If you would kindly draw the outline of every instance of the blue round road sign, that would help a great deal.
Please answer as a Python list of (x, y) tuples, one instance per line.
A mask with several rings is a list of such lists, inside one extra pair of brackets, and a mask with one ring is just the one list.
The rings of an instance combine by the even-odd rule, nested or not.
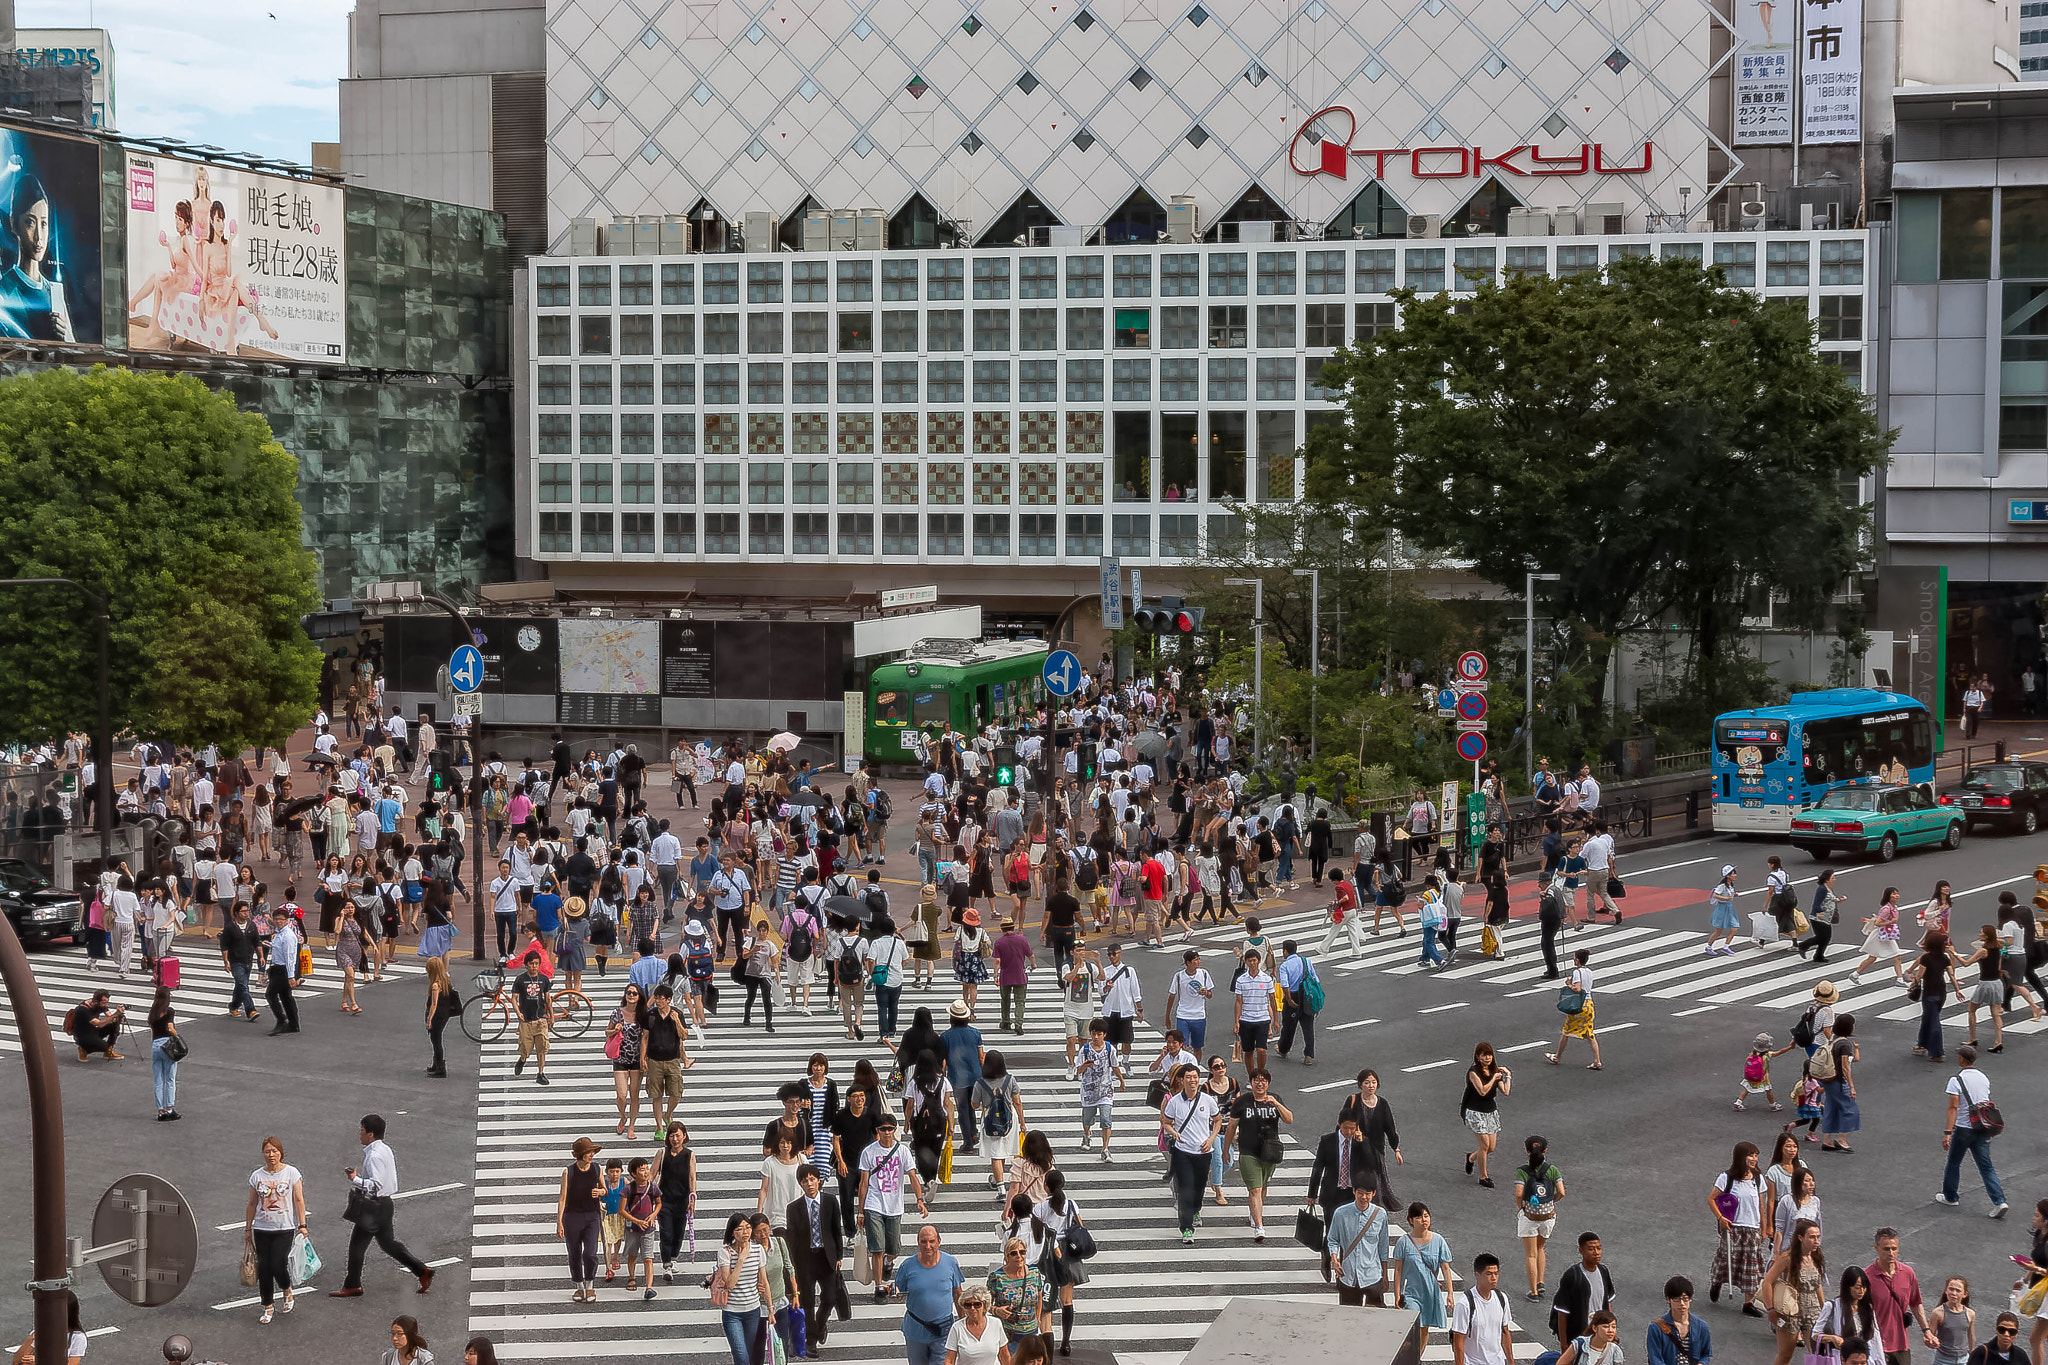
[(1043, 675), (1047, 688), (1056, 696), (1064, 697), (1072, 695), (1080, 690), (1086, 680), (1086, 675), (1077, 656), (1072, 651), (1060, 650), (1050, 654), (1043, 668)]
[(450, 656), (448, 670), (450, 684), (454, 691), (466, 694), (478, 691), (484, 683), (484, 663), (481, 653), (475, 646), (466, 644), (457, 647)]
[(1456, 694), (1451, 688), (1444, 688), (1437, 691), (1437, 705), (1440, 710), (1452, 710), (1456, 701)]
[(1484, 757), (1487, 750), (1487, 740), (1484, 732), (1469, 731), (1458, 734), (1456, 744), (1456, 751), (1461, 759), (1469, 761), (1476, 761)]
[(1477, 721), (1485, 718), (1487, 711), (1487, 702), (1484, 694), (1475, 692), (1467, 692), (1456, 699), (1455, 710), (1459, 718), (1469, 721)]

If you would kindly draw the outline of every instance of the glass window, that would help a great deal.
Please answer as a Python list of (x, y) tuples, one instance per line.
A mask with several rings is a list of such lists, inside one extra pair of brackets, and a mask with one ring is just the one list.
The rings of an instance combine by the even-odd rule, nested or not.
[(1117, 308), (1114, 314), (1114, 342), (1117, 349), (1148, 349), (1150, 344), (1150, 309)]
[(1153, 496), (1151, 466), (1151, 415), (1147, 412), (1118, 412), (1113, 417), (1113, 500), (1118, 501), (1151, 501)]
[(1212, 401), (1240, 401), (1247, 399), (1247, 361), (1243, 358), (1211, 357), (1208, 362), (1208, 398)]
[(540, 406), (567, 406), (571, 400), (570, 367), (565, 365), (542, 365), (537, 368), (536, 399)]
[(703, 369), (702, 402), (707, 405), (736, 406), (740, 403), (740, 366), (736, 363), (706, 364)]
[(1192, 402), (1200, 399), (1199, 359), (1191, 358), (1181, 359), (1162, 359), (1160, 363), (1160, 401), (1165, 402)]
[(1057, 553), (1057, 516), (1053, 514), (1020, 514), (1017, 519), (1018, 535), (1018, 554), (1025, 557), (1055, 557)]
[(1195, 297), (1199, 295), (1199, 256), (1191, 253), (1169, 253), (1159, 256), (1160, 292), (1161, 297)]
[(1113, 361), (1112, 384), (1112, 399), (1119, 402), (1149, 401), (1151, 397), (1151, 362), (1147, 359), (1128, 359), (1120, 358)]
[[(1864, 244), (1860, 241), (1835, 241), (1821, 242), (1819, 284), (1824, 285), (1860, 285), (1863, 281)], [(2015, 271), (2011, 245), (2004, 247), (2007, 276), (2023, 272)], [(2010, 207), (2017, 191), (2008, 190), (2003, 200)], [(2048, 217), (2044, 217), (2041, 230), (2048, 233)], [(2048, 266), (2048, 257), (2043, 257), (2042, 266)], [(2004, 241), (2011, 243), (2009, 235)]]
[(1018, 297), (1028, 299), (1051, 299), (1057, 297), (1057, 257), (1026, 257), (1018, 262)]
[(662, 368), (662, 402), (664, 406), (694, 406), (696, 401), (695, 366), (686, 364), (664, 364)]
[(660, 266), (661, 301), (662, 305), (689, 305), (695, 302), (694, 264), (664, 264)]
[(1700, 263), (1703, 259), (1701, 243), (1664, 243), (1661, 249), (1661, 259), (1668, 261), (1682, 259)]
[(1347, 270), (1346, 253), (1341, 250), (1311, 251), (1306, 253), (1305, 270), (1305, 292), (1309, 294), (1341, 294), (1347, 292)]
[(881, 515), (882, 530), (881, 537), (881, 554), (885, 556), (916, 556), (919, 551), (918, 515), (910, 513), (886, 513)]
[(1099, 350), (1103, 348), (1104, 309), (1098, 308), (1067, 308), (1067, 350), (1072, 351)]
[(1295, 437), (1295, 415), (1292, 411), (1262, 412), (1257, 415), (1259, 450), (1257, 497), (1259, 501), (1284, 501), (1293, 498), (1295, 490), (1295, 460), (1297, 443)]
[[(1746, 289), (1756, 287), (1756, 248), (1754, 243), (1731, 243), (1715, 242), (1713, 246), (1713, 263), (1723, 269), (1729, 287)], [(1567, 247), (1559, 249), (1559, 276), (1565, 275), (1564, 258)]]
[(739, 513), (708, 513), (703, 515), (703, 552), (708, 555), (738, 555), (740, 551)]
[(933, 513), (927, 515), (926, 554), (930, 556), (959, 557), (965, 553), (964, 534), (965, 515), (958, 513)]
[(972, 552), (977, 557), (1005, 557), (1009, 556), (1010, 518), (1009, 514), (974, 514), (972, 524), (973, 537)]
[(842, 352), (866, 353), (874, 350), (873, 317), (872, 312), (840, 312), (838, 316), (838, 349)]
[(614, 529), (614, 515), (608, 512), (585, 512), (580, 514), (581, 526), (581, 549), (583, 554), (608, 554), (614, 551), (613, 533)]
[(1441, 248), (1408, 249), (1404, 253), (1405, 283), (1407, 287), (1424, 292), (1445, 290), (1445, 251)]
[(1241, 253), (1215, 253), (1210, 255), (1208, 293), (1212, 296), (1244, 296), (1248, 291), (1248, 255)]
[(1201, 332), (1200, 311), (1199, 306), (1176, 306), (1159, 308), (1159, 345), (1162, 350), (1190, 350), (1199, 348)]
[(1297, 343), (1297, 311), (1294, 305), (1275, 305), (1263, 304), (1257, 306), (1257, 345), (1262, 348), (1293, 349)]
[(571, 353), (571, 319), (566, 316), (541, 316), (536, 319), (536, 350), (538, 355), (567, 355)]
[(580, 306), (610, 306), (612, 302), (612, 271), (609, 265), (583, 265), (578, 267), (578, 302)]
[(1806, 286), (1809, 281), (1810, 244), (1806, 242), (1773, 241), (1766, 244), (1766, 271), (1765, 282), (1767, 286)]
[(918, 261), (914, 258), (897, 258), (885, 260), (882, 264), (882, 300), (887, 301), (916, 301), (919, 295), (918, 285), (919, 279)]
[(1184, 515), (1162, 515), (1159, 519), (1159, 552), (1162, 557), (1192, 559), (1198, 555), (1198, 516)]
[(780, 303), (783, 299), (783, 263), (778, 261), (755, 261), (747, 263), (747, 298), (749, 303)]
[(1068, 514), (1066, 518), (1066, 555), (1070, 558), (1097, 559), (1103, 554), (1103, 516), (1099, 514)]
[(1212, 514), (1207, 517), (1207, 534), (1210, 553), (1223, 558), (1234, 558), (1242, 555), (1244, 547), (1244, 530), (1242, 517), (1235, 514)]
[(581, 365), (579, 369), (579, 403), (586, 406), (609, 406), (612, 401), (612, 368), (607, 365)]
[(842, 362), (838, 365), (838, 401), (843, 406), (857, 406), (872, 405), (874, 401), (874, 362)]
[(696, 518), (694, 514), (680, 513), (664, 513), (662, 517), (662, 553), (666, 555), (692, 555), (696, 553)]
[(704, 503), (709, 504), (738, 504), (741, 500), (740, 467), (737, 462), (710, 462), (703, 465)]
[(964, 361), (928, 361), (926, 378), (927, 392), (927, 402), (934, 404), (957, 404), (964, 401)]
[(587, 315), (578, 317), (579, 355), (608, 355), (612, 353), (612, 320), (609, 316), (597, 315)]
[(624, 355), (651, 355), (655, 353), (654, 338), (654, 317), (650, 314), (630, 314), (621, 316), (619, 320), (619, 354)]
[(870, 513), (843, 513), (838, 515), (838, 551), (840, 555), (871, 556), (874, 552), (874, 515)]
[(1058, 310), (1050, 308), (1026, 309), (1018, 310), (1019, 349), (1026, 351), (1050, 351), (1058, 349)]
[(538, 552), (542, 554), (574, 554), (573, 538), (574, 512), (541, 512), (539, 516), (539, 528)]
[(1494, 246), (1454, 248), (1453, 262), (1454, 272), (1454, 288), (1460, 290), (1476, 290), (1481, 284), (1492, 280), (1494, 274), (1496, 255)]
[(578, 452), (584, 454), (613, 454), (613, 419), (611, 413), (579, 413), (578, 442)]
[(1990, 277), (1990, 252), (1992, 191), (1988, 189), (1951, 189), (1940, 193), (1940, 279), (1985, 279)]
[(1010, 350), (1010, 314), (1008, 309), (978, 309), (974, 310), (974, 348), (978, 352)]
[(1290, 401), (1296, 398), (1298, 363), (1294, 357), (1263, 357), (1257, 360), (1255, 397), (1261, 400)]
[(702, 274), (704, 304), (737, 304), (739, 300), (739, 264), (734, 262), (704, 264)]
[(843, 505), (865, 505), (874, 503), (874, 466), (872, 462), (843, 462), (837, 466), (837, 501)]
[(1010, 262), (1006, 259), (994, 259), (978, 258), (973, 263), (973, 297), (979, 299), (1010, 299)]
[(882, 502), (886, 505), (915, 505), (919, 500), (919, 469), (915, 463), (889, 462), (882, 465)]
[(1119, 255), (1114, 258), (1113, 273), (1113, 294), (1119, 298), (1151, 298), (1151, 258), (1139, 255)]
[(927, 348), (929, 352), (960, 352), (965, 349), (963, 331), (964, 317), (963, 310), (951, 309), (947, 310), (932, 310), (926, 314)]
[(784, 317), (781, 312), (757, 312), (749, 315), (748, 324), (748, 349), (750, 354), (780, 354), (783, 350)]
[(873, 300), (873, 263), (865, 260), (843, 260), (836, 263), (838, 288), (837, 297), (839, 301), (865, 302)]
[(1306, 304), (1305, 330), (1304, 343), (1309, 348), (1342, 346), (1345, 342), (1345, 305), (1341, 303)]
[(1010, 369), (1008, 360), (977, 360), (973, 364), (973, 400), (977, 403), (1008, 403), (1010, 399)]
[(1199, 497), (1198, 468), (1200, 445), (1198, 414), (1191, 412), (1161, 414), (1160, 477), (1163, 485), (1161, 498), (1166, 502), (1193, 501)]
[(572, 502), (572, 478), (570, 462), (541, 462), (538, 466), (538, 500), (544, 504), (561, 504)]
[(584, 504), (610, 504), (613, 500), (613, 466), (608, 462), (583, 462), (579, 468), (581, 491), (580, 501)]
[(780, 555), (784, 553), (784, 516), (779, 513), (748, 513), (748, 553), (753, 556)]
[(1258, 252), (1257, 257), (1258, 293), (1262, 295), (1293, 295), (1296, 291), (1296, 273), (1297, 255), (1293, 252)]
[(1210, 305), (1209, 310), (1209, 347), (1214, 348), (1243, 348), (1247, 346), (1247, 307), (1243, 305)]
[(654, 302), (653, 264), (624, 264), (619, 267), (619, 302), (621, 306), (651, 306)]
[(919, 383), (918, 364), (914, 361), (887, 361), (881, 363), (881, 400), (884, 405), (916, 405), (919, 400)]
[(1066, 263), (1066, 298), (1099, 298), (1103, 296), (1103, 257), (1068, 257)]
[(1057, 400), (1057, 360), (1026, 360), (1019, 362), (1019, 402), (1054, 404)]
[(829, 349), (829, 331), (828, 314), (821, 312), (799, 312), (791, 316), (791, 352), (797, 354), (825, 354)]
[(823, 303), (828, 301), (829, 263), (825, 261), (792, 262), (792, 277), (791, 296), (793, 302)]
[(735, 313), (708, 313), (703, 316), (702, 353), (706, 355), (736, 355), (740, 353), (740, 334), (739, 315)]
[(1067, 363), (1067, 388), (1066, 401), (1071, 404), (1080, 403), (1100, 403), (1103, 398), (1103, 362), (1099, 359), (1068, 359)]
[(1863, 335), (1863, 298), (1856, 295), (1822, 296), (1818, 301), (1818, 339), (1822, 341), (1859, 341)]
[(543, 308), (569, 307), (571, 301), (569, 287), (570, 269), (566, 266), (538, 266), (535, 270), (536, 306)]
[(655, 554), (654, 514), (650, 512), (620, 514), (620, 552), (628, 554)]
[(671, 455), (692, 454), (696, 453), (695, 428), (695, 414), (686, 412), (666, 412), (661, 414), (662, 444), (662, 453)]
[(1151, 516), (1139, 514), (1116, 514), (1111, 517), (1112, 540), (1111, 553), (1118, 556), (1150, 557)]
[(1209, 497), (1213, 502), (1231, 498), (1243, 501), (1246, 491), (1246, 451), (1248, 420), (1244, 411), (1224, 412), (1211, 411), (1208, 416), (1210, 442), (1209, 455)]
[(798, 362), (791, 365), (791, 402), (796, 405), (822, 406), (829, 403), (829, 365), (825, 362)]
[(1341, 400), (1343, 389), (1341, 383), (1328, 373), (1328, 363), (1333, 357), (1326, 355), (1311, 355), (1306, 357), (1304, 377), (1305, 385), (1305, 397), (1312, 402), (1334, 402)]
[(748, 502), (755, 504), (781, 504), (784, 500), (784, 468), (780, 462), (750, 462), (748, 466)]
[(962, 299), (965, 262), (960, 257), (931, 260), (927, 262), (927, 287), (926, 298), (933, 301)]
[(790, 516), (791, 547), (789, 552), (796, 555), (828, 555), (830, 551), (830, 513), (797, 513)]
[(2000, 450), (2015, 450), (2038, 451), (2048, 447), (2048, 405), (2036, 403), (2007, 403), (2001, 403), (1999, 436)]
[(1395, 265), (1396, 252), (1390, 248), (1360, 249), (1356, 254), (1356, 291), (1362, 293), (1388, 293), (1396, 286)]
[(885, 310), (881, 316), (881, 348), (883, 352), (916, 352), (918, 348), (919, 314), (912, 310)]
[(654, 402), (654, 367), (650, 365), (623, 365), (619, 371), (619, 401), (622, 406), (652, 406)]
[(572, 439), (572, 421), (570, 413), (538, 413), (536, 420), (536, 452), (540, 454), (570, 454)]
[(662, 318), (662, 355), (695, 355), (695, 315), (685, 314), (665, 314)]
[(671, 462), (662, 464), (662, 503), (687, 505), (696, 503), (696, 466), (686, 463)]
[(1511, 277), (1525, 275), (1546, 275), (1548, 268), (1548, 249), (1544, 246), (1510, 246), (1505, 248), (1505, 265), (1507, 274)]
[(655, 415), (651, 412), (630, 412), (619, 415), (619, 453), (627, 455), (655, 453)]
[(783, 402), (784, 382), (784, 366), (778, 362), (750, 362), (747, 367), (747, 402), (754, 406), (781, 406)]

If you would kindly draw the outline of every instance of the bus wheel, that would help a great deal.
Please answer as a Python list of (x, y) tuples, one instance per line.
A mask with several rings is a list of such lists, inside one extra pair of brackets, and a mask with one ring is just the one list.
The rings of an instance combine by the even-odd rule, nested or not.
[(1964, 833), (1962, 822), (1953, 820), (1948, 827), (1944, 843), (1944, 847), (1950, 850), (1960, 849), (1963, 841)]
[(1897, 842), (1896, 835), (1888, 831), (1882, 838), (1876, 853), (1878, 861), (1882, 863), (1889, 863), (1895, 858), (1897, 850)]

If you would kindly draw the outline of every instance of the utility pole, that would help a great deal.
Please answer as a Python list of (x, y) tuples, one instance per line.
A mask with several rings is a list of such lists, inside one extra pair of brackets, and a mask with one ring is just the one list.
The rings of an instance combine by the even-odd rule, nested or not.
[(1313, 764), (1317, 754), (1317, 722), (1320, 668), (1319, 663), (1319, 569), (1293, 569), (1293, 575), (1310, 577), (1311, 583), (1311, 712), (1310, 757)]
[(1255, 594), (1254, 615), (1255, 663), (1254, 737), (1253, 766), (1255, 770), (1264, 759), (1263, 694), (1263, 580), (1259, 578), (1228, 578), (1223, 583), (1233, 586), (1253, 586)]
[(1559, 581), (1562, 575), (1551, 573), (1545, 574), (1529, 573), (1525, 575), (1525, 712), (1523, 721), (1525, 754), (1525, 784), (1533, 788), (1534, 752), (1534, 675), (1535, 670), (1533, 597), (1536, 583), (1540, 581)]

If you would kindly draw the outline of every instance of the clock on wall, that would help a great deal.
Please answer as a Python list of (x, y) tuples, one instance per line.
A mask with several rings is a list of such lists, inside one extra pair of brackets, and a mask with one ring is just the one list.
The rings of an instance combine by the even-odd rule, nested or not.
[(528, 625), (520, 628), (516, 637), (517, 643), (522, 650), (529, 652), (537, 650), (542, 642), (541, 634), (535, 626)]

